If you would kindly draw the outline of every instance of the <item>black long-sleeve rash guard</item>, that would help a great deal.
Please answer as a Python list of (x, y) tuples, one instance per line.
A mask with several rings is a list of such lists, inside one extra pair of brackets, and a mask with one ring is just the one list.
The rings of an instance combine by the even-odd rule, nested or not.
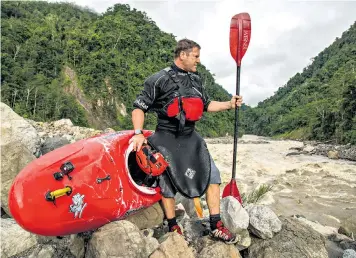
[[(195, 73), (187, 72), (179, 68), (173, 63), (171, 67), (180, 83), (180, 85), (184, 88), (179, 91), (179, 85), (171, 79), (167, 71), (162, 70), (149, 77), (144, 83), (144, 88), (140, 94), (139, 94), (134, 102), (133, 107), (141, 109), (144, 113), (149, 111), (157, 113), (158, 119), (157, 129), (161, 129), (176, 132), (179, 120), (173, 117), (168, 117), (167, 112), (167, 108), (173, 100), (183, 93), (184, 97), (196, 97), (201, 98), (204, 106), (204, 111), (206, 111), (211, 101), (202, 84), (200, 76)], [(183, 132), (191, 132), (194, 128), (195, 122), (186, 120)]]

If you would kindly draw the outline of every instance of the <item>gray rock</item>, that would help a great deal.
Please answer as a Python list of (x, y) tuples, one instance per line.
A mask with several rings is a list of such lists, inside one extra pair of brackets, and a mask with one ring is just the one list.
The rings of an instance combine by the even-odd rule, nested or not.
[(150, 228), (146, 229), (141, 230), (141, 233), (146, 237), (153, 237), (154, 233), (154, 230)]
[[(59, 137), (65, 139), (71, 143), (103, 133), (101, 130), (97, 130), (90, 128), (81, 127), (77, 126), (73, 126), (72, 122), (68, 119), (64, 119), (52, 122), (37, 122), (27, 119), (27, 120), (37, 131), (41, 138), (42, 145), (48, 138)], [(112, 129), (108, 128), (104, 132), (114, 132)]]
[(210, 230), (210, 228), (208, 220), (194, 219), (185, 219), (181, 221), (181, 224), (185, 238), (188, 242), (192, 242), (200, 238), (209, 234)]
[(0, 118), (1, 124), (0, 122), (1, 132), (0, 145), (3, 146), (3, 145), (18, 141), (22, 143), (32, 154), (36, 154), (39, 149), (40, 145), (40, 138), (35, 128), (23, 118), (17, 114), (8, 106), (0, 101), (0, 111), (1, 115)]
[(337, 228), (335, 228), (328, 226), (321, 225), (319, 222), (315, 221), (310, 221), (305, 218), (301, 216), (295, 215), (297, 216), (293, 216), (293, 217), (302, 222), (313, 228), (315, 230), (324, 236), (328, 236), (337, 233)]
[(163, 239), (160, 239), (161, 243), (157, 250), (156, 250), (148, 257), (153, 258), (167, 258), (165, 257), (174, 258), (178, 258), (182, 257), (187, 258), (194, 258), (193, 250), (189, 247), (188, 247), (187, 243), (182, 236), (175, 232), (170, 232), (163, 236)]
[(187, 214), (190, 218), (196, 218), (198, 217), (196, 212), (193, 199), (189, 199), (183, 196), (179, 193), (177, 193), (175, 198), (176, 202), (176, 204), (180, 204), (181, 203), (184, 207), (185, 210)]
[(200, 258), (224, 258), (228, 257), (235, 258), (241, 258), (241, 256), (239, 252), (234, 245), (228, 245), (221, 242), (216, 242), (206, 247), (199, 253), (197, 257)]
[(73, 124), (70, 119), (63, 119), (59, 120), (58, 120), (54, 122), (53, 121), (53, 126), (59, 128), (72, 127), (73, 125)]
[(224, 224), (231, 232), (236, 233), (237, 233), (244, 229), (247, 229), (249, 225), (249, 215), (247, 211), (242, 207), (239, 201), (235, 198), (231, 196), (227, 196), (221, 200), (220, 208), (221, 212), (221, 217)]
[(109, 223), (99, 229), (98, 231), (94, 232), (88, 244), (88, 247), (85, 258), (123, 257), (124, 258), (129, 257), (146, 258), (159, 246), (158, 241), (154, 242), (154, 240), (150, 241), (142, 234), (137, 226), (130, 222), (125, 220), (122, 220)]
[(71, 235), (70, 238), (70, 242), (68, 246), (69, 249), (72, 255), (76, 258), (83, 258), (85, 254), (85, 244), (84, 239), (80, 237), (77, 235)]
[(310, 145), (306, 145), (305, 147), (304, 145), (303, 151), (309, 153), (313, 153), (315, 151), (315, 147)]
[[(193, 249), (195, 254), (199, 253), (202, 249), (215, 243), (217, 241), (209, 236), (210, 230), (210, 223), (208, 217), (203, 219), (185, 219), (181, 221), (181, 225), (183, 230), (183, 232), (185, 239)], [(239, 229), (241, 230), (237, 233), (238, 241), (234, 246), (239, 250), (243, 250), (249, 247), (251, 243), (251, 239), (249, 233), (247, 229)]]
[(336, 233), (328, 236), (328, 240), (333, 242), (335, 244), (340, 248), (343, 250), (349, 249), (353, 249), (356, 250), (356, 241), (352, 239), (345, 235)]
[(246, 229), (244, 230), (242, 230), (237, 233), (238, 237), (238, 241), (235, 245), (239, 251), (245, 250), (247, 248), (251, 245), (251, 238), (248, 230)]
[(314, 153), (318, 155), (328, 156), (329, 151), (336, 152), (337, 152), (338, 158), (342, 159), (346, 159), (354, 161), (356, 161), (356, 146), (354, 145), (346, 144), (348, 145), (340, 145), (338, 146), (330, 144), (319, 144), (313, 147), (315, 147), (315, 148), (313, 152)]
[(250, 219), (250, 223), (249, 228), (253, 234), (263, 239), (272, 238), (274, 234), (280, 231), (282, 227), (282, 224), (275, 213), (267, 206), (255, 205), (250, 204), (246, 209), (249, 215)]
[(344, 251), (342, 258), (356, 258), (356, 251), (352, 249), (348, 249)]
[(252, 238), (252, 243), (248, 250), (249, 257), (258, 258), (272, 257), (275, 258), (298, 258), (302, 257), (315, 258), (328, 258), (328, 254), (325, 245), (325, 238), (319, 233), (308, 226), (300, 222), (294, 218), (289, 218), (279, 217), (283, 225), (282, 230), (271, 239), (266, 240), (257, 238)]
[(338, 246), (338, 244), (329, 240), (326, 240), (326, 242), (325, 247), (328, 253), (328, 257), (331, 258), (337, 258), (342, 257), (344, 250)]
[(199, 238), (198, 238), (193, 241), (193, 242), (189, 242), (189, 246), (191, 246), (194, 252), (195, 257), (204, 249), (209, 246), (213, 245), (214, 244), (219, 241), (213, 239), (212, 237), (208, 236), (204, 236)]
[(343, 146), (338, 150), (340, 158), (345, 159), (356, 161), (356, 146), (354, 145), (347, 145)]
[(184, 206), (180, 203), (175, 206), (175, 211), (177, 222), (179, 222), (183, 219), (189, 218), (189, 217), (186, 211), (185, 210)]
[(353, 215), (349, 217), (341, 222), (341, 225), (338, 231), (340, 233), (352, 238), (356, 238), (356, 215)]
[(51, 246), (44, 246), (41, 248), (36, 248), (36, 249), (30, 256), (29, 254), (29, 258), (52, 258), (55, 254), (55, 249)]
[(28, 232), (23, 229), (12, 219), (1, 219), (1, 257), (9, 257), (17, 255), (26, 251), (36, 246), (37, 245), (36, 236)]
[(328, 158), (333, 159), (339, 159), (339, 155), (338, 151), (328, 151), (328, 155), (327, 153)]
[(53, 136), (55, 137), (48, 138), (45, 140), (41, 147), (41, 152), (43, 155), (47, 153), (65, 145), (69, 144), (70, 142), (69, 140), (63, 137), (57, 136)]
[(42, 255), (47, 255), (47, 253), (51, 253), (51, 249), (47, 246), (55, 247), (55, 251), (52, 257), (60, 257), (83, 258), (85, 251), (85, 244), (83, 238), (76, 235), (72, 235), (64, 236), (59, 238), (55, 237), (51, 237), (36, 235), (38, 245), (36, 249), (31, 253), (32, 257), (38, 257), (42, 252)]
[(9, 142), (1, 146), (1, 179), (2, 183), (1, 190), (1, 206), (7, 214), (11, 216), (8, 206), (8, 194), (13, 181), (19, 172), (27, 165), (36, 158), (27, 147), (21, 142), (17, 141), (12, 141), (14, 142)]
[(134, 224), (140, 229), (141, 229), (151, 228), (157, 225), (162, 224), (164, 216), (163, 210), (162, 209), (159, 203), (154, 204), (154, 205), (147, 208), (143, 210), (141, 210), (134, 214), (129, 216), (125, 220), (129, 221)]

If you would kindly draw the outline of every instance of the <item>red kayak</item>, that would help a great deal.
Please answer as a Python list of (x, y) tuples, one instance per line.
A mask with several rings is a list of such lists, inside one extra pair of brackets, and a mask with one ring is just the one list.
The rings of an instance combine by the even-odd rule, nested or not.
[[(99, 135), (64, 146), (46, 154), (35, 160), (28, 165), (17, 175), (9, 192), (9, 209), (14, 219), (26, 230), (36, 234), (48, 236), (60, 236), (92, 230), (112, 221), (122, 219), (139, 210), (152, 205), (161, 199), (160, 189), (155, 178), (148, 178), (146, 174), (140, 170), (136, 162), (135, 153), (131, 151), (133, 146), (129, 144), (129, 139), (134, 135), (134, 131), (122, 131)], [(151, 130), (143, 132), (146, 137), (152, 134)]]

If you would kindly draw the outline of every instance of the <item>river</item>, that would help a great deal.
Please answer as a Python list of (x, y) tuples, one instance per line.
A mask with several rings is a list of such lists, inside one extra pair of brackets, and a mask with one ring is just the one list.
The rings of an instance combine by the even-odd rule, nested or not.
[[(286, 155), (296, 153), (295, 149), (304, 147), (303, 142), (287, 140), (273, 140), (268, 138), (249, 135), (245, 135), (239, 141), (237, 147), (237, 159), (236, 178), (238, 186), (240, 192), (250, 192), (261, 184), (273, 185), (272, 190), (259, 202), (270, 206), (277, 215), (301, 215), (312, 221), (316, 221), (323, 225), (339, 227), (340, 221), (356, 213), (356, 162), (330, 159), (326, 157), (317, 155)], [(233, 139), (225, 138), (218, 139), (206, 139), (210, 153), (221, 172), (223, 182), (221, 189), (231, 180), (232, 164)]]

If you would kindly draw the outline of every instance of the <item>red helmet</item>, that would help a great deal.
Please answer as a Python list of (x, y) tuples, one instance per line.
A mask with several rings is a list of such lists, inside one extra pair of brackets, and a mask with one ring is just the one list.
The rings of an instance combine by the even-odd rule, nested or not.
[(167, 161), (165, 159), (162, 154), (154, 150), (148, 145), (146, 143), (141, 149), (141, 150), (136, 152), (136, 160), (139, 167), (140, 167), (142, 171), (149, 175), (154, 176), (158, 176), (162, 174), (168, 166), (169, 165)]

